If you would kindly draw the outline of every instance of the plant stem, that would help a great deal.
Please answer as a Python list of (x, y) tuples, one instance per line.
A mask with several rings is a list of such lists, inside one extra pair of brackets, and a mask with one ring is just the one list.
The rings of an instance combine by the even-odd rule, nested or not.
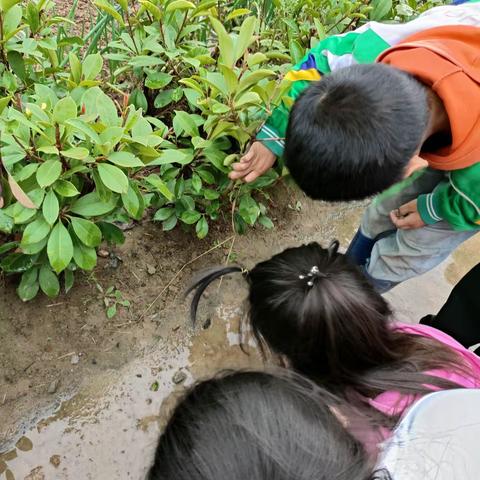
[(185, 26), (188, 15), (188, 10), (186, 10), (182, 23), (175, 39), (175, 46), (177, 45), (177, 41), (179, 40), (180, 35), (183, 30)]
[(68, 170), (69, 166), (67, 162), (61, 153), (62, 147), (60, 133), (60, 128), (58, 124), (55, 124), (55, 130), (56, 146), (59, 152), (59, 157), (63, 166), (64, 170)]

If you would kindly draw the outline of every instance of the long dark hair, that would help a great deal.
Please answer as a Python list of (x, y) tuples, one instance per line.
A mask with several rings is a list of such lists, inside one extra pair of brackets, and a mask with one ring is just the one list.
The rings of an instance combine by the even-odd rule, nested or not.
[(153, 464), (148, 475), (148, 480), (314, 480), (369, 480), (375, 478), (389, 478), (387, 473), (372, 473), (373, 459), (368, 456), (361, 444), (345, 428), (332, 411), (338, 403), (338, 399), (299, 375), (261, 372), (238, 372), (228, 374), (202, 382), (193, 387), (178, 404), (159, 440)]
[(437, 369), (449, 369), (464, 375), (466, 370), (459, 355), (439, 342), (392, 328), (390, 307), (381, 295), (377, 293), (357, 267), (338, 251), (338, 242), (334, 241), (327, 250), (315, 243), (288, 249), (257, 265), (247, 273), (239, 267), (215, 268), (199, 278), (188, 291), (196, 290), (191, 305), (191, 315), (194, 320), (201, 295), (209, 283), (227, 273), (243, 272), (249, 284), (249, 311), (248, 320), (254, 335), (263, 351), (269, 350), (286, 358), (294, 369), (324, 384), (333, 392), (344, 395), (358, 394), (359, 398), (372, 398), (384, 392), (393, 390), (406, 394), (422, 394), (435, 389), (459, 388), (456, 383), (425, 373)]

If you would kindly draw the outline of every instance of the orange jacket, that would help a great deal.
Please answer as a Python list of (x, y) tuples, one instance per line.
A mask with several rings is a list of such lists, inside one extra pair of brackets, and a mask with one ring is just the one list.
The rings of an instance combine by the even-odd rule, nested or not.
[(452, 136), (451, 146), (441, 148), (434, 152), (420, 154), (434, 169), (451, 171), (466, 168), (480, 161), (480, 28), (460, 25), (434, 28), (412, 35), (396, 46), (385, 51), (378, 57), (377, 61), (388, 64), (411, 74), (430, 87), (443, 101), (449, 118)]

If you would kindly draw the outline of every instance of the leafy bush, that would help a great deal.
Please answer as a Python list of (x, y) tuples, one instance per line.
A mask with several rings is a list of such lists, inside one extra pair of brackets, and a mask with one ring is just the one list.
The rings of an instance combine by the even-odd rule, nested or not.
[(5, 241), (0, 247), (0, 269), (7, 274), (21, 274), (18, 294), (24, 301), (34, 298), (40, 290), (49, 296), (59, 295), (61, 278), (66, 292), (73, 286), (75, 270), (93, 270), (97, 259), (96, 249), (102, 241), (114, 244), (125, 240), (116, 223), (142, 219), (147, 211), (168, 231), (180, 223), (204, 239), (212, 222), (225, 217), (240, 234), (258, 222), (266, 228), (274, 227), (267, 214), (268, 193), (265, 189), (285, 174), (281, 166), (248, 185), (228, 180), (229, 167), (247, 148), (265, 117), (281, 100), (287, 86), (276, 79), (327, 34), (340, 33), (371, 19), (404, 19), (429, 6), (432, 2), (377, 0), (370, 2), (342, 0), (234, 1), (228, 4), (211, 0), (141, 0), (136, 4), (121, 0), (115, 5), (106, 0), (93, 0), (99, 12), (94, 26), (84, 37), (87, 43), (71, 32), (76, 1), (67, 19), (55, 16), (52, 0), (0, 0), (0, 229)]

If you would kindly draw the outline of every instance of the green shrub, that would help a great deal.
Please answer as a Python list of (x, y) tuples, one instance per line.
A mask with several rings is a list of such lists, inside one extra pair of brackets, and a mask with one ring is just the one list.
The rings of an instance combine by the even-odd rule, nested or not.
[(117, 5), (105, 0), (93, 0), (99, 12), (95, 24), (82, 40), (72, 32), (76, 1), (67, 19), (55, 16), (52, 0), (0, 0), (0, 230), (5, 240), (0, 247), (0, 269), (7, 274), (21, 274), (18, 294), (24, 301), (34, 298), (40, 290), (50, 297), (58, 295), (62, 281), (66, 292), (73, 286), (75, 270), (91, 271), (96, 265), (96, 249), (102, 241), (121, 244), (125, 238), (116, 223), (142, 219), (147, 211), (168, 231), (180, 224), (202, 238), (207, 236), (210, 224), (222, 218), (230, 222), (239, 234), (257, 223), (268, 229), (274, 226), (267, 213), (268, 188), (285, 174), (281, 165), (249, 185), (228, 180), (229, 166), (244, 153), (264, 119), (281, 100), (288, 86), (276, 80), (327, 34), (341, 33), (369, 20), (404, 20), (434, 4), (430, 2), (379, 0), (371, 2), (340, 0), (235, 0), (231, 2), (175, 0), (141, 0), (137, 3), (119, 0)]

